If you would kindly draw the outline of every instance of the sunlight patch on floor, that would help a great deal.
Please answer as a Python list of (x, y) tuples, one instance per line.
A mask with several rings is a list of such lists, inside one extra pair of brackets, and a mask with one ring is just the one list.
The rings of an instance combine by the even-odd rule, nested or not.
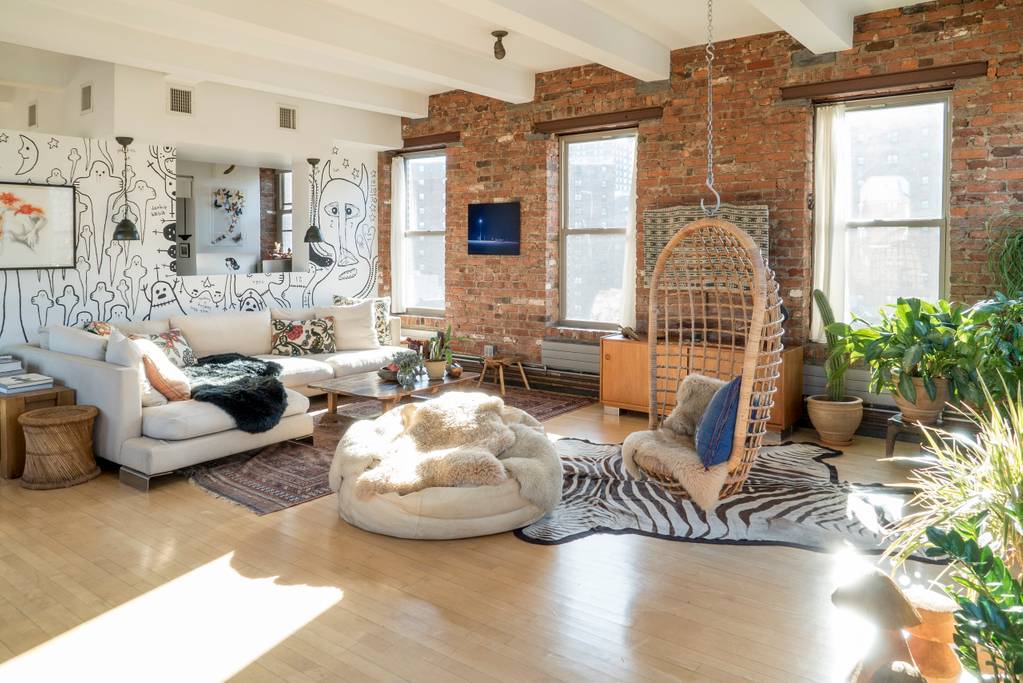
[(229, 553), (99, 616), (1, 665), (0, 681), (100, 680), (107, 681), (222, 681), (232, 676), (344, 598), (340, 588), (279, 584), (276, 577), (247, 578), (232, 567), (233, 553)]

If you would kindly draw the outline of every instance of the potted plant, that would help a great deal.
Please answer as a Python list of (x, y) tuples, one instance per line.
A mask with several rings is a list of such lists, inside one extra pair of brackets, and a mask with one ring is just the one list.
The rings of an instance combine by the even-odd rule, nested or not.
[(453, 363), (453, 356), (450, 343), (455, 339), (452, 335), (452, 327), (448, 325), (446, 331), (440, 331), (432, 338), (427, 340), (424, 351), (425, 366), (429, 378), (433, 380), (442, 379), (447, 369)]
[(825, 364), (825, 370), (827, 378), (827, 393), (823, 395), (815, 395), (807, 397), (807, 408), (810, 419), (822, 442), (829, 445), (846, 446), (852, 443), (852, 438), (861, 423), (863, 414), (863, 402), (861, 398), (845, 395), (845, 375), (850, 363), (849, 353), (843, 340), (828, 328), (835, 323), (832, 307), (825, 294), (820, 290), (814, 289), (813, 298), (818, 308), (826, 333), (828, 354)]
[(974, 368), (978, 379), (988, 387), (993, 400), (989, 403), (983, 404), (983, 397), (976, 388), (963, 396), (974, 405), (995, 406), (1008, 399), (1017, 397), (1023, 384), (1023, 324), (1023, 298), (1010, 298), (999, 292), (991, 299), (975, 304), (964, 313), (964, 323), (961, 329), (960, 346)]
[(418, 353), (410, 351), (396, 353), (393, 357), (391, 365), (397, 366), (395, 373), (397, 382), (403, 386), (408, 387), (414, 385), (418, 379), (424, 372), (422, 356)]
[(849, 353), (850, 361), (863, 360), (870, 367), (870, 392), (890, 391), (905, 419), (925, 424), (936, 423), (948, 399), (960, 396), (974, 388), (975, 371), (957, 343), (957, 336), (963, 321), (962, 306), (941, 300), (934, 304), (915, 298), (899, 298), (895, 305), (882, 308), (880, 322), (874, 325), (855, 316), (853, 324), (837, 323), (828, 326), (828, 330), (845, 343)]

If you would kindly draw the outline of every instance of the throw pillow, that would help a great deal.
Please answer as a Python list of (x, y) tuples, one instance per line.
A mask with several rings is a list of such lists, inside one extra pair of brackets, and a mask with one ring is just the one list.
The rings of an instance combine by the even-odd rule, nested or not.
[[(373, 301), (374, 313), (374, 325), (377, 335), (379, 344), (384, 345), (392, 345), (392, 340), (390, 322), (390, 297), (379, 297), (367, 300)], [(333, 300), (334, 306), (348, 306), (357, 304), (364, 300), (351, 298), (346, 296), (334, 295)]]
[(737, 377), (718, 389), (711, 400), (696, 429), (695, 442), (698, 456), (706, 468), (727, 462), (731, 454), (741, 386), (741, 377)]
[(196, 356), (184, 336), (181, 330), (176, 328), (158, 334), (144, 335), (132, 335), (132, 339), (145, 339), (152, 342), (163, 351), (169, 360), (179, 368), (196, 365)]
[(103, 337), (109, 337), (114, 329), (110, 322), (92, 321), (85, 324), (82, 331)]
[(318, 317), (330, 317), (334, 319), (335, 344), (338, 351), (342, 351), (379, 348), (380, 344), (377, 332), (374, 326), (374, 302), (369, 299), (354, 305), (348, 306), (316, 307)]
[(188, 379), (180, 368), (173, 362), (159, 345), (150, 339), (139, 338), (134, 341), (141, 354), (145, 375), (154, 388), (170, 401), (181, 401), (190, 399), (190, 387)]
[(56, 327), (50, 327), (49, 336), (49, 349), (53, 351), (88, 358), (94, 360), (104, 360), (108, 341), (106, 337), (88, 333), (80, 329), (68, 327)]
[(142, 354), (134, 340), (130, 339), (118, 331), (114, 329), (107, 345), (105, 362), (122, 366), (136, 368), (138, 375), (142, 407), (150, 407), (164, 405), (168, 402), (166, 397), (155, 389), (149, 381), (147, 377), (142, 359)]
[(336, 351), (335, 336), (335, 321), (331, 318), (313, 318), (315, 319), (290, 321), (282, 320), (271, 320), (271, 355), (298, 356), (325, 353), (332, 353)]

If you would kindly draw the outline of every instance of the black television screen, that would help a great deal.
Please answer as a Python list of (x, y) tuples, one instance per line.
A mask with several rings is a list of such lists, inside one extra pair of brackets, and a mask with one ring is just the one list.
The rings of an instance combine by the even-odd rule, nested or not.
[(468, 205), (468, 253), (478, 255), (520, 255), (520, 204), (516, 202), (505, 202), (507, 203), (473, 204)]

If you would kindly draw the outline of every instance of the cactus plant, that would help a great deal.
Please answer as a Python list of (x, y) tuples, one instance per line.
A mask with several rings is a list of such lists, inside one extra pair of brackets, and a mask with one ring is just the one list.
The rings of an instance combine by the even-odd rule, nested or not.
[(827, 329), (836, 322), (833, 310), (825, 293), (819, 289), (814, 289), (812, 295), (821, 316), (822, 324), (825, 330), (828, 355), (825, 364), (825, 371), (827, 379), (827, 392), (829, 400), (842, 402), (845, 398), (845, 375), (849, 365), (849, 358), (845, 345), (839, 337)]

